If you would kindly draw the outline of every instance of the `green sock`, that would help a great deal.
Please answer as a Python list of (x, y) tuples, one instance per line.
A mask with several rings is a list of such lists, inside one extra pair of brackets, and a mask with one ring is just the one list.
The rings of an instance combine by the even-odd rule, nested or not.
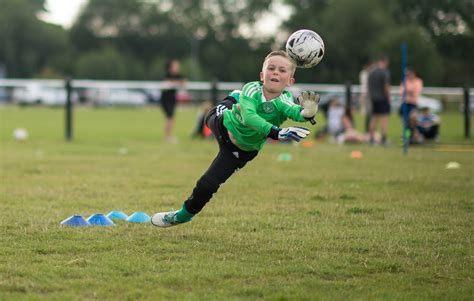
[(180, 209), (176, 215), (176, 219), (180, 222), (188, 222), (193, 218), (194, 214), (190, 213), (186, 210), (184, 203), (181, 209)]

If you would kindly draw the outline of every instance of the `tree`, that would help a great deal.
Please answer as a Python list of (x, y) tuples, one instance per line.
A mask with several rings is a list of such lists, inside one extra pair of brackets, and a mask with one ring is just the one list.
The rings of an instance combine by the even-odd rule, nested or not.
[(474, 70), (474, 39), (473, 35), (443, 35), (434, 39), (439, 53), (441, 57), (445, 72), (442, 75), (442, 79), (440, 85), (455, 86), (474, 86), (474, 76), (472, 70)]
[(429, 32), (431, 36), (437, 36), (445, 34), (461, 34), (463, 35), (472, 34), (474, 23), (474, 3), (470, 0), (399, 0), (391, 5), (392, 13), (399, 24), (408, 23), (412, 23), (419, 24)]
[(8, 77), (31, 77), (37, 73), (57, 55), (65, 51), (67, 46), (66, 41), (66, 32), (58, 26), (50, 25), (38, 20), (36, 16), (39, 11), (43, 10), (44, 1), (22, 0), (2, 0), (2, 8), (0, 11), (0, 42), (0, 61), (6, 65)]
[(392, 76), (392, 84), (397, 84), (401, 82), (401, 76), (402, 70), (401, 63), (401, 45), (406, 42), (408, 55), (408, 65), (414, 69), (424, 82), (433, 85), (441, 85), (444, 71), (444, 66), (441, 58), (436, 49), (436, 47), (429, 34), (421, 27), (414, 25), (407, 25), (401, 26), (394, 30), (389, 31), (378, 40), (376, 47), (382, 53), (387, 55), (390, 59), (390, 68)]
[(406, 41), (409, 45), (409, 59), (425, 78), (426, 85), (464, 85), (473, 83), (472, 71), (474, 67), (474, 38), (473, 34), (474, 6), (471, 0), (409, 0), (389, 1), (367, 0), (354, 1), (346, 0), (320, 0), (316, 1), (300, 0), (286, 0), (285, 3), (291, 7), (293, 12), (288, 21), (283, 24), (288, 33), (301, 28), (313, 29), (320, 33), (326, 44), (326, 52), (325, 57), (317, 69), (303, 70), (298, 71), (298, 79), (314, 82), (331, 82), (340, 83), (346, 80), (357, 82), (358, 69), (362, 67), (368, 59), (383, 53), (388, 54), (392, 62), (391, 67), (394, 81), (398, 81), (400, 77), (401, 43)]
[(421, 26), (430, 35), (441, 58), (445, 71), (441, 76), (441, 80), (435, 83), (441, 85), (470, 85), (474, 84), (474, 78), (471, 70), (474, 70), (474, 3), (469, 0), (436, 0), (432, 1), (422, 0), (399, 0), (396, 6), (392, 6), (393, 14), (400, 25), (409, 22)]
[[(292, 31), (301, 28), (308, 28), (313, 29), (321, 35), (325, 43), (326, 52), (322, 62), (315, 69), (303, 70), (298, 71), (298, 79), (313, 82), (331, 82), (342, 83), (349, 80), (355, 83), (358, 82), (358, 74), (363, 65), (378, 52), (375, 45), (378, 38), (393, 25), (392, 19), (379, 0), (362, 0), (358, 1), (344, 0), (336, 1), (318, 1), (314, 2), (304, 1), (287, 1), (293, 5), (301, 5), (293, 9), (294, 13), (284, 25)], [(310, 17), (314, 11), (315, 17)]]
[[(88, 4), (71, 30), (71, 39), (77, 52), (89, 51), (99, 49), (105, 46), (114, 47), (124, 53), (139, 60), (148, 67), (158, 57), (166, 58), (173, 57), (184, 60), (189, 60), (200, 63), (194, 69), (207, 71), (198, 73), (209, 79), (216, 77), (222, 80), (241, 80), (248, 77), (251, 73), (255, 79), (256, 74), (253, 69), (256, 65), (260, 65), (264, 54), (270, 50), (271, 43), (267, 41), (256, 43), (240, 35), (240, 26), (254, 22), (258, 17), (260, 12), (265, 11), (272, 0), (261, 1), (251, 0), (232, 2), (220, 0), (182, 1), (149, 1), (129, 0), (117, 2), (110, 0), (91, 0)], [(157, 73), (148, 69), (148, 74)], [(221, 66), (231, 67), (225, 69)]]
[(77, 78), (98, 79), (112, 79), (116, 80), (135, 79), (143, 79), (144, 75), (144, 71), (143, 68), (138, 61), (131, 59), (120, 53), (114, 47), (106, 47), (106, 48), (89, 52), (81, 56), (77, 61), (75, 74)]

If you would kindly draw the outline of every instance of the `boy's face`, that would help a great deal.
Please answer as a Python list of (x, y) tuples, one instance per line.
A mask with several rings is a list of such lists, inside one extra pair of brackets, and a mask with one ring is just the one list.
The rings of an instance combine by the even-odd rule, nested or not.
[(270, 93), (280, 93), (287, 87), (291, 86), (295, 81), (293, 77), (293, 66), (291, 62), (286, 58), (282, 56), (272, 56), (266, 60), (260, 73), (260, 79), (263, 83), (263, 87)]

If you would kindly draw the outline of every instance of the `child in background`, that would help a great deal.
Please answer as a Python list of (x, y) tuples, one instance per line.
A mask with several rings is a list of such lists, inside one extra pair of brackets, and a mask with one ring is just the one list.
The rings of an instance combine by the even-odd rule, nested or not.
[(175, 110), (177, 102), (177, 91), (179, 88), (183, 88), (186, 82), (180, 72), (180, 64), (178, 60), (174, 59), (170, 59), (165, 66), (165, 76), (164, 80), (166, 83), (167, 88), (162, 91), (161, 98), (161, 102), (162, 108), (165, 114), (165, 123), (164, 130), (165, 140), (169, 143), (176, 143), (177, 139), (172, 135), (174, 124), (174, 118)]
[(439, 139), (439, 128), (440, 120), (438, 116), (430, 112), (430, 108), (426, 107), (421, 108), (421, 113), (418, 117), (416, 131), (416, 136), (418, 140), (415, 142), (421, 143), (428, 139), (429, 140), (433, 140), (438, 143)]
[(336, 143), (341, 144), (344, 142), (343, 137), (344, 129), (342, 121), (344, 114), (345, 109), (340, 102), (338, 98), (333, 98), (330, 102), (327, 115), (327, 126), (328, 134), (330, 135), (331, 143)]
[(212, 137), (212, 133), (205, 123), (205, 118), (212, 107), (212, 103), (209, 101), (204, 101), (200, 106), (199, 113), (197, 117), (195, 128), (192, 134), (193, 139), (194, 138), (208, 138)]
[(152, 224), (159, 227), (168, 227), (188, 222), (200, 211), (228, 178), (255, 158), (265, 143), (268, 137), (275, 140), (290, 140), (298, 142), (308, 136), (309, 130), (305, 128), (292, 126), (280, 129), (281, 124), (289, 118), (295, 121), (304, 122), (313, 119), (318, 109), (319, 95), (311, 91), (304, 91), (298, 98), (300, 105), (294, 104), (292, 94), (285, 89), (289, 87), (295, 82), (293, 77), (296, 67), (284, 51), (274, 51), (267, 55), (264, 61), (259, 81), (250, 82), (244, 85), (238, 98), (230, 96), (211, 110), (205, 118), (205, 122), (212, 131), (219, 145), (219, 151), (216, 157), (207, 170), (197, 182), (191, 194), (185, 202), (180, 210), (156, 213), (151, 220)]

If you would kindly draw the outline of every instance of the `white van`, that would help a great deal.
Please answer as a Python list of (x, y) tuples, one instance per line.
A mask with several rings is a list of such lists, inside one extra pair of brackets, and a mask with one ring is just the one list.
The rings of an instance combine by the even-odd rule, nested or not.
[[(57, 87), (43, 86), (39, 83), (29, 83), (25, 86), (15, 88), (12, 94), (13, 102), (20, 104), (24, 104), (28, 105), (39, 104), (54, 106), (60, 106), (65, 104), (67, 96), (66, 89), (62, 87)], [(73, 91), (72, 96), (72, 101), (77, 103), (78, 99), (78, 94)]]

